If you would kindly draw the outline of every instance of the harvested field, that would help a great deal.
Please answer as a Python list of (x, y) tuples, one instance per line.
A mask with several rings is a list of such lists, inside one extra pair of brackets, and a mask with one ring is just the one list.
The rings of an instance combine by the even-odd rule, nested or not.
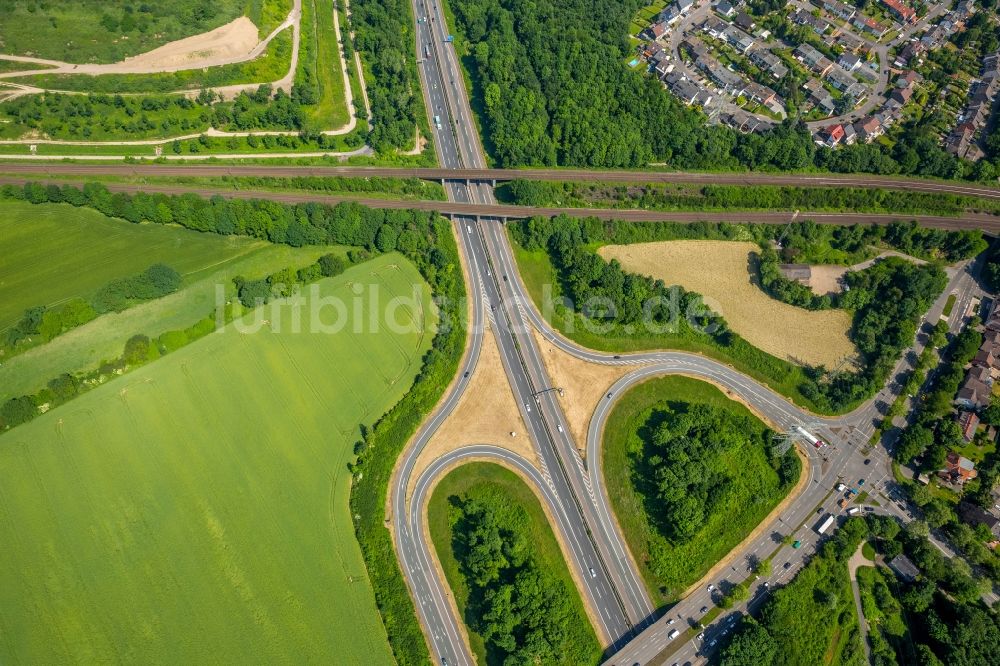
[(667, 285), (676, 284), (704, 296), (706, 304), (724, 316), (732, 329), (761, 350), (796, 363), (834, 365), (857, 352), (849, 339), (850, 317), (842, 310), (810, 311), (783, 303), (771, 298), (759, 288), (750, 269), (750, 253), (758, 250), (754, 243), (722, 241), (680, 240), (672, 241), (603, 246), (598, 251), (606, 260), (617, 259), (625, 269), (663, 280)]

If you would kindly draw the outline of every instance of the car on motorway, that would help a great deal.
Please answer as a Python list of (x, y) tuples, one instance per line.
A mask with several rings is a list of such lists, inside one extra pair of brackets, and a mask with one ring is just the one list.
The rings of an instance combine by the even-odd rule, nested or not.
[(865, 459), (863, 462), (864, 465), (868, 465), (871, 463), (871, 459)]
[(672, 640), (678, 636), (680, 632), (676, 629), (672, 629), (667, 635), (668, 640)]
[(715, 591), (716, 588), (715, 587), (713, 584), (709, 584), (708, 587), (708, 591), (711, 592)]
[(708, 608), (707, 606), (703, 606), (700, 611), (703, 614), (707, 613), (709, 609)]
[(791, 562), (787, 562), (783, 564), (783, 569), (787, 570), (787, 569), (791, 568), (792, 564)]
[(439, 115), (435, 115), (434, 117), (434, 121), (435, 125), (438, 130), (442, 129), (441, 121)]
[(557, 429), (560, 433), (564, 432), (562, 424), (557, 424)]
[(704, 640), (705, 636), (704, 633), (700, 633), (697, 637), (698, 640)]
[(675, 623), (675, 619), (673, 618), (671, 618), (667, 620), (666, 624), (668, 625), (672, 625)]
[(861, 478), (858, 483), (859, 487), (862, 486), (864, 486), (865, 482), (865, 479)]
[(592, 578), (596, 578), (596, 573), (594, 569), (595, 568), (589, 568), (589, 571)]

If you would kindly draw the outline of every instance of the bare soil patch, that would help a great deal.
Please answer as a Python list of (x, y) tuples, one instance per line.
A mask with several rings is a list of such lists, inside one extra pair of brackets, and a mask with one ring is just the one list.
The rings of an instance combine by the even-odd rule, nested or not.
[(545, 368), (551, 379), (553, 386), (564, 388), (559, 401), (565, 415), (569, 429), (581, 458), (586, 458), (586, 438), (591, 419), (600, 401), (615, 382), (628, 373), (636, 370), (637, 366), (608, 365), (592, 363), (575, 357), (559, 349), (532, 327), (532, 332), (541, 354)]
[(856, 354), (856, 349), (848, 337), (850, 318), (843, 310), (811, 311), (786, 304), (771, 298), (758, 286), (750, 268), (750, 254), (758, 249), (756, 244), (745, 242), (692, 240), (680, 240), (626, 245), (608, 245), (599, 249), (599, 254), (606, 259), (617, 259), (625, 269), (661, 279), (668, 285), (675, 284), (704, 296), (707, 305), (725, 317), (731, 328), (755, 346), (779, 358), (802, 364), (822, 364), (833, 366), (845, 358)]
[(468, 386), (455, 409), (426, 445), (418, 457), (407, 487), (407, 499), (411, 498), (414, 485), (424, 470), (436, 459), (463, 446), (477, 444), (487, 444), (499, 446), (519, 455), (540, 469), (537, 453), (529, 437), (506, 376), (492, 331), (487, 329), (477, 365)]

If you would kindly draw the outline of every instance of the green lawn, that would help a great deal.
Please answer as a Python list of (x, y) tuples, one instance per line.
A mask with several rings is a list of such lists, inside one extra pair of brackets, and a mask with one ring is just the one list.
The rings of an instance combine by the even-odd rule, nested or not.
[(957, 296), (956, 294), (950, 294), (948, 297), (945, 305), (941, 314), (946, 317), (950, 316), (952, 310), (955, 304)]
[(816, 408), (799, 392), (799, 386), (807, 380), (803, 368), (766, 354), (740, 339), (743, 352), (752, 357), (754, 362), (748, 362), (713, 343), (706, 337), (673, 333), (652, 333), (640, 331), (624, 335), (604, 335), (588, 330), (580, 315), (568, 316), (563, 308), (558, 308), (554, 314), (545, 306), (547, 285), (552, 299), (559, 298), (559, 286), (555, 271), (547, 254), (542, 251), (528, 251), (518, 245), (512, 238), (511, 242), (517, 266), (528, 293), (539, 310), (554, 328), (570, 339), (587, 348), (612, 352), (626, 352), (668, 349), (699, 353), (730, 364), (738, 370), (769, 386), (796, 403), (807, 408)]
[[(354, 534), (348, 499), (351, 478), (348, 467), (360, 423), (371, 423), (407, 391), (431, 342), (432, 331), (321, 334), (295, 333), (275, 322), (289, 322), (289, 304), (280, 302), (260, 313), (272, 323), (248, 335), (231, 325), (0, 436), (0, 539), (4, 544), (4, 565), (0, 571), (0, 663), (277, 663), (393, 664), (393, 660)], [(357, 285), (378, 285), (383, 293), (409, 294), (412, 284), (423, 284), (415, 268), (397, 255), (386, 255), (319, 283), (323, 296), (348, 296)], [(434, 315), (425, 286), (419, 310), (406, 310), (406, 315), (432, 327)]]
[(657, 410), (680, 403), (703, 403), (752, 418), (754, 427), (762, 431), (767, 428), (744, 407), (727, 398), (713, 385), (686, 377), (668, 376), (647, 381), (631, 389), (619, 399), (606, 424), (603, 447), (603, 472), (608, 494), (620, 526), (633, 554), (640, 564), (640, 570), (650, 594), (657, 605), (674, 601), (682, 591), (699, 579), (751, 532), (788, 492), (790, 486), (783, 488), (764, 451), (757, 447), (746, 445), (728, 451), (718, 459), (718, 465), (731, 480), (730, 489), (700, 530), (686, 542), (672, 543), (659, 531), (648, 512), (655, 500), (645, 497), (637, 482), (638, 462), (644, 451), (644, 442), (640, 432)]
[(36, 204), (3, 200), (0, 204), (0, 236), (3, 240), (3, 260), (0, 264), (0, 332), (19, 320), (25, 309), (38, 305), (54, 305), (73, 297), (88, 297), (112, 279), (135, 274), (158, 262), (168, 264), (184, 276), (185, 282), (190, 283), (211, 274), (219, 265), (263, 247), (266, 243), (243, 237), (225, 237), (156, 224), (137, 225), (110, 218), (94, 210), (65, 204)]
[[(430, 500), (428, 509), (430, 534), (451, 590), (463, 616), (468, 613), (469, 586), (456, 558), (452, 542), (453, 532), (450, 518), (453, 512), (452, 502), (459, 498), (475, 498), (508, 507), (513, 511), (522, 510), (528, 515), (527, 525), (533, 556), (542, 568), (558, 577), (570, 592), (577, 619), (571, 626), (572, 635), (565, 638), (578, 647), (577, 654), (587, 654), (590, 658), (582, 663), (599, 663), (601, 655), (601, 648), (584, 610), (579, 594), (566, 565), (565, 560), (539, 501), (530, 488), (514, 473), (496, 464), (472, 462), (462, 465), (447, 474), (437, 485)], [(471, 646), (479, 664), (485, 666), (494, 664), (494, 660), (488, 659), (483, 637), (470, 629), (469, 634)], [(567, 661), (575, 666), (582, 664)]]
[(16, 396), (35, 393), (50, 380), (62, 373), (86, 372), (95, 368), (104, 360), (119, 357), (127, 340), (134, 334), (141, 333), (152, 339), (164, 332), (184, 329), (209, 316), (216, 308), (217, 289), (221, 287), (227, 298), (231, 298), (235, 290), (232, 280), (237, 275), (253, 278), (265, 276), (291, 266), (298, 268), (314, 263), (318, 257), (329, 252), (342, 253), (343, 248), (310, 246), (300, 248), (265, 244), (224, 262), (187, 280), (181, 290), (165, 297), (140, 304), (119, 313), (109, 313), (57, 337), (49, 342), (21, 353), (0, 365), (0, 401)]
[[(302, 39), (298, 69), (295, 79), (302, 80), (304, 67), (310, 67), (316, 78), (318, 90), (317, 104), (303, 107), (314, 128), (322, 130), (338, 128), (347, 122), (349, 118), (345, 95), (343, 74), (334, 27), (333, 14), (335, 4), (333, 0), (303, 0)], [(342, 35), (346, 36), (347, 26), (341, 23)]]

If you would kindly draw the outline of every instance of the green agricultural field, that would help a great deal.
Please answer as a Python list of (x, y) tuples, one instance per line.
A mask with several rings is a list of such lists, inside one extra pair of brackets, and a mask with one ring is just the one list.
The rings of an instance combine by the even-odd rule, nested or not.
[(221, 285), (228, 300), (236, 290), (231, 280), (238, 275), (252, 278), (268, 275), (288, 267), (300, 268), (313, 263), (324, 253), (343, 253), (343, 248), (324, 246), (291, 247), (284, 245), (264, 244), (187, 279), (179, 291), (162, 298), (139, 304), (120, 313), (110, 312), (84, 325), (69, 331), (44, 344), (17, 355), (0, 365), (0, 401), (21, 395), (31, 394), (44, 387), (48, 381), (62, 373), (86, 372), (98, 367), (102, 361), (119, 356), (127, 340), (135, 334), (142, 333), (152, 339), (164, 332), (188, 328), (212, 313), (216, 307), (217, 290)]
[[(492, 463), (473, 462), (459, 466), (441, 479), (434, 490), (428, 505), (430, 535), (461, 614), (468, 624), (475, 622), (474, 610), (470, 605), (470, 586), (458, 558), (458, 551), (465, 547), (457, 542), (452, 521), (457, 517), (459, 503), (470, 499), (493, 507), (504, 530), (512, 530), (516, 536), (530, 543), (530, 553), (539, 568), (551, 575), (568, 592), (572, 620), (566, 624), (566, 632), (561, 638), (562, 663), (578, 666), (600, 662), (601, 648), (584, 610), (580, 597), (543, 509), (534, 493), (517, 475), (503, 467)], [(499, 663), (502, 655), (487, 648), (481, 635), (470, 628), (469, 639), (479, 664), (486, 666)], [(510, 538), (504, 545), (511, 548)]]
[(265, 246), (264, 242), (242, 237), (225, 237), (168, 226), (151, 224), (136, 225), (107, 217), (93, 210), (64, 204), (35, 205), (27, 202), (2, 201), (0, 205), (0, 236), (3, 240), (4, 259), (0, 266), (0, 332), (14, 324), (26, 309), (38, 305), (54, 305), (73, 297), (87, 297), (112, 279), (135, 274), (158, 262), (168, 264), (184, 276), (188, 283), (211, 274), (217, 266)]
[[(671, 603), (689, 586), (699, 579), (747, 536), (786, 495), (799, 476), (799, 464), (794, 454), (785, 471), (790, 478), (784, 483), (763, 449), (755, 444), (768, 430), (745, 406), (728, 399), (716, 388), (708, 383), (680, 376), (668, 376), (650, 380), (635, 387), (619, 399), (606, 424), (603, 447), (603, 474), (612, 506), (652, 598), (658, 603)], [(656, 523), (650, 510), (659, 502), (652, 490), (653, 480), (645, 477), (649, 441), (666, 408), (682, 414), (696, 404), (708, 405), (745, 420), (750, 430), (746, 440), (724, 448), (720, 454), (708, 460), (704, 467), (728, 480), (722, 496), (688, 539), (668, 536)]]
[(168, 0), (159, 2), (137, 3), (126, 0), (6, 0), (0, 3), (0, 52), (17, 55), (28, 55), (77, 63), (112, 62), (150, 50), (168, 42), (211, 30), (231, 21), (244, 13), (245, 5), (260, 5), (261, 0), (249, 3), (245, 0)]
[(407, 391), (431, 342), (435, 317), (426, 286), (413, 266), (394, 253), (352, 268), (339, 277), (319, 282), (324, 297), (368, 293), (377, 286), (383, 294), (410, 295), (412, 285), (422, 286), (418, 305), (396, 312), (397, 323), (419, 322), (424, 330), (326, 334), (290, 332), (290, 304), (282, 301), (247, 316), (265, 323), (257, 333), (242, 333), (235, 324), (90, 392), (0, 437), (0, 539), (5, 545), (0, 580), (0, 663), (290, 663), (392, 664), (392, 657), (355, 538), (347, 500), (351, 479), (348, 467), (360, 423), (371, 423)]

